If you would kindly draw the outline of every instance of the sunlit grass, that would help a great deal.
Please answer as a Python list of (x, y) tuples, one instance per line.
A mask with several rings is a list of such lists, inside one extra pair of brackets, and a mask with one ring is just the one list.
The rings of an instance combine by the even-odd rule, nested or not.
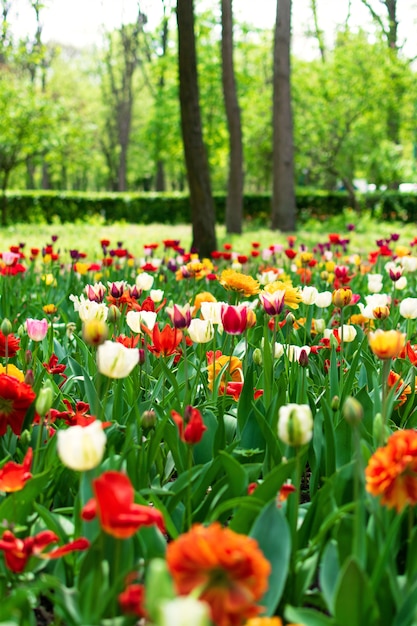
[[(55, 248), (63, 253), (76, 249), (87, 254), (90, 260), (101, 255), (100, 239), (109, 239), (113, 248), (119, 243), (135, 256), (141, 255), (145, 245), (155, 242), (159, 243), (166, 239), (178, 239), (186, 250), (190, 249), (192, 238), (191, 225), (177, 225), (155, 224), (147, 225), (120, 223), (106, 225), (99, 221), (91, 223), (61, 224), (35, 226), (26, 224), (17, 224), (0, 229), (0, 251), (6, 250), (12, 245), (24, 243), (26, 252), (32, 247), (41, 248), (50, 242), (53, 235), (58, 237)], [(416, 236), (415, 225), (392, 222), (383, 222), (371, 219), (369, 215), (358, 215), (349, 211), (338, 217), (330, 218), (324, 221), (312, 220), (299, 226), (296, 233), (297, 241), (296, 245), (303, 244), (310, 248), (317, 244), (326, 242), (328, 233), (337, 232), (342, 236), (350, 239), (349, 252), (366, 252), (376, 247), (375, 241), (397, 232), (400, 236), (399, 244), (407, 245)], [(250, 250), (252, 242), (257, 241), (264, 247), (274, 244), (286, 244), (288, 233), (270, 230), (267, 224), (245, 223), (242, 235), (228, 235), (223, 225), (216, 228), (219, 250), (227, 242), (232, 244), (234, 251), (245, 253)], [(348, 232), (347, 224), (354, 224), (355, 228), (352, 232)]]

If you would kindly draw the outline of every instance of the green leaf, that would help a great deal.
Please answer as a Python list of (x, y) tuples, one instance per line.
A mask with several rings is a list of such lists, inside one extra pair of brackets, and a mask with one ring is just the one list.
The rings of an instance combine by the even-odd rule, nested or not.
[(34, 503), (40, 494), (44, 492), (51, 478), (51, 469), (39, 475), (34, 477), (27, 481), (23, 489), (17, 492), (12, 493), (0, 504), (0, 520), (6, 520), (18, 524), (25, 524), (28, 518), (33, 511)]
[(376, 623), (378, 609), (373, 591), (367, 574), (362, 570), (354, 557), (350, 557), (346, 561), (340, 573), (335, 591), (334, 608), (335, 615), (338, 626), (368, 626)]
[(175, 593), (173, 583), (167, 568), (166, 560), (162, 559), (153, 559), (149, 565), (146, 576), (146, 609), (154, 622), (158, 622), (159, 616), (159, 610), (161, 605), (164, 600), (169, 600), (175, 598)]
[(416, 624), (417, 614), (416, 616), (417, 596), (417, 581), (409, 591), (406, 595), (403, 603), (399, 608), (394, 620), (391, 626), (413, 626)]
[(312, 609), (306, 608), (300, 608), (289, 606), (287, 606), (284, 613), (287, 620), (295, 623), (296, 622), (305, 626), (337, 626), (334, 620)]
[(288, 573), (291, 550), (291, 536), (287, 521), (281, 509), (277, 507), (275, 500), (265, 506), (251, 530), (250, 536), (257, 540), (259, 546), (266, 558), (270, 561), (272, 569), (269, 579), (268, 590), (261, 599), (260, 604), (264, 609), (267, 615), (272, 616), (277, 607), (283, 592)]
[(224, 451), (220, 451), (221, 462), (228, 478), (229, 488), (232, 496), (237, 496), (246, 494), (248, 483), (247, 475), (241, 464), (233, 457)]
[[(293, 474), (295, 466), (295, 458), (275, 467), (270, 473), (266, 475), (262, 483), (256, 489), (254, 495), (258, 501), (265, 503), (275, 499), (283, 483)], [(230, 522), (230, 526), (234, 531), (246, 534), (249, 532), (256, 516), (256, 513), (253, 508), (245, 508), (243, 507), (237, 510), (235, 517)]]
[(336, 585), (340, 570), (338, 555), (337, 543), (332, 539), (327, 545), (324, 551), (319, 576), (319, 580), (321, 589), (328, 608), (331, 613), (334, 609), (334, 597)]

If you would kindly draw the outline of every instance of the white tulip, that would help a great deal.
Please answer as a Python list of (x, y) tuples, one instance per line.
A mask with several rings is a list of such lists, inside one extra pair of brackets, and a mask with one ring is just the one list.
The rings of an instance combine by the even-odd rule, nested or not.
[(210, 320), (214, 324), (221, 324), (221, 312), (222, 308), (225, 303), (223, 302), (201, 302), (201, 313), (202, 317), (206, 320)]
[(332, 293), (329, 291), (323, 291), (325, 292), (320, 292), (317, 294), (315, 303), (317, 307), (322, 308), (326, 308), (330, 306), (332, 302)]
[(192, 319), (188, 328), (188, 333), (191, 339), (195, 343), (206, 343), (212, 340), (214, 335), (214, 327), (212, 321), (208, 319), (208, 320), (196, 318)]
[(109, 377), (118, 379), (127, 377), (139, 361), (139, 350), (134, 348), (126, 348), (123, 344), (107, 340), (97, 348), (97, 365), (100, 373)]
[(406, 288), (407, 284), (407, 279), (405, 276), (401, 276), (395, 283), (395, 288), (399, 290), (403, 290)]
[(280, 407), (278, 419), (278, 435), (281, 440), (288, 445), (297, 447), (306, 444), (311, 440), (313, 432), (313, 417), (309, 405), (305, 404), (289, 404)]
[(129, 327), (133, 332), (138, 333), (142, 333), (141, 325), (142, 323), (146, 325), (151, 331), (156, 323), (156, 318), (157, 314), (152, 311), (134, 311), (132, 310), (127, 312), (126, 317), (126, 322)]
[(136, 278), (136, 285), (138, 289), (144, 291), (148, 291), (152, 288), (154, 280), (154, 277), (150, 274), (146, 272), (141, 272), (143, 273), (138, 274)]
[(348, 343), (354, 341), (357, 335), (357, 331), (355, 327), (352, 325), (343, 325), (343, 327), (338, 327), (337, 331), (340, 338), (341, 340), (343, 336), (343, 341)]
[(319, 291), (313, 286), (304, 286), (304, 287), (301, 292), (302, 300), (303, 303), (307, 305), (311, 305), (315, 304)]
[(417, 298), (408, 297), (404, 299), (400, 302), (399, 309), (401, 316), (407, 319), (417, 319)]
[(78, 311), (79, 315), (82, 322), (86, 322), (94, 319), (101, 321), (106, 321), (108, 316), (108, 307), (104, 302), (100, 303), (94, 301), (84, 300), (80, 300)]
[(151, 289), (150, 292), (150, 297), (154, 303), (156, 303), (161, 302), (164, 296), (164, 291), (159, 289)]
[(57, 453), (62, 463), (67, 467), (73, 470), (80, 471), (87, 471), (99, 465), (103, 457), (106, 444), (106, 436), (103, 431), (102, 424), (99, 420), (95, 420), (85, 427), (79, 425), (71, 426), (67, 429), (61, 429), (57, 431)]
[(158, 626), (210, 626), (210, 614), (208, 604), (190, 596), (179, 596), (173, 599), (163, 602), (159, 609), (159, 615)]

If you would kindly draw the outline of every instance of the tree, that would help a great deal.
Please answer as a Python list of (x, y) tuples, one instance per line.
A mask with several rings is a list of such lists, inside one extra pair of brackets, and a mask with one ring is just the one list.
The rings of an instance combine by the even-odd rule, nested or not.
[[(391, 71), (391, 80), (394, 87), (395, 85), (395, 94), (394, 99), (387, 102), (386, 109), (386, 120), (389, 139), (397, 150), (397, 156), (401, 151), (401, 142), (400, 138), (401, 120), (400, 108), (398, 104), (405, 94), (405, 87), (401, 79), (401, 72), (398, 67), (398, 55), (399, 51), (398, 32), (397, 5), (397, 0), (380, 0), (380, 4), (384, 7), (387, 15), (382, 15), (376, 11), (368, 0), (362, 0), (363, 4), (367, 7), (374, 21), (379, 27), (388, 47), (388, 54), (392, 64)], [(399, 179), (390, 182), (389, 186), (394, 189), (398, 189), (400, 181)]]
[(296, 222), (296, 209), (294, 169), (293, 125), (291, 101), (291, 89), (290, 78), (291, 74), (290, 61), (291, 9), (291, 0), (277, 0), (277, 8), (274, 43), (273, 96), (273, 179), (271, 227), (286, 232), (295, 230)]
[(103, 137), (102, 146), (109, 169), (111, 189), (115, 191), (125, 191), (127, 187), (127, 163), (132, 121), (132, 114), (134, 98), (133, 79), (139, 60), (140, 44), (139, 37), (146, 22), (146, 17), (139, 8), (135, 24), (123, 24), (114, 32), (108, 35), (107, 48), (104, 59), (105, 75), (103, 79), (103, 97), (106, 107), (106, 133)]
[(229, 164), (226, 206), (226, 229), (228, 233), (242, 233), (243, 204), (243, 185), (244, 181), (243, 170), (243, 154), (241, 120), (240, 111), (237, 94), (234, 68), (233, 51), (233, 19), (232, 0), (222, 0), (221, 4), (222, 10), (222, 78), (224, 98), (229, 132)]
[(50, 123), (52, 113), (48, 104), (36, 92), (31, 84), (19, 80), (8, 70), (0, 75), (0, 115), (2, 122), (0, 126), (0, 187), (2, 194), (1, 221), (2, 225), (7, 224), (7, 190), (11, 174), (19, 165), (27, 163), (29, 159), (44, 153), (53, 132)]
[(206, 152), (203, 140), (198, 85), (196, 48), (194, 26), (194, 9), (193, 0), (177, 0), (178, 52), (180, 104), (181, 112), (181, 124), (188, 183), (190, 195), (192, 230), (192, 247), (196, 249), (201, 256), (209, 256), (217, 246), (215, 228), (215, 211), (211, 188), (210, 176)]

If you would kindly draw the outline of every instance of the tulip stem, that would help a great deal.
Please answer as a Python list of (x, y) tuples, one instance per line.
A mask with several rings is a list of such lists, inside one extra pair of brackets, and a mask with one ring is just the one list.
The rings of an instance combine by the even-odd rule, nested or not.
[(340, 359), (339, 382), (339, 397), (342, 405), (343, 399), (344, 374), (344, 309), (342, 306), (340, 314)]
[(386, 434), (386, 428), (388, 419), (387, 408), (388, 392), (389, 394), (388, 380), (391, 364), (391, 359), (384, 359), (382, 362), (382, 382), (381, 415), (382, 427), (381, 429), (379, 446), (383, 446), (385, 444)]
[(193, 462), (193, 453), (192, 446), (188, 444), (187, 449), (187, 466), (189, 477), (187, 484), (186, 510), (187, 526), (186, 530), (190, 529), (192, 525), (192, 502), (191, 498), (192, 496), (191, 473)]
[(183, 413), (186, 407), (190, 403), (188, 399), (189, 388), (188, 373), (187, 348), (186, 339), (184, 333), (182, 339), (183, 355), (183, 359), (184, 369), (183, 367), (184, 375), (184, 383), (185, 387), (184, 390), (184, 394)]

